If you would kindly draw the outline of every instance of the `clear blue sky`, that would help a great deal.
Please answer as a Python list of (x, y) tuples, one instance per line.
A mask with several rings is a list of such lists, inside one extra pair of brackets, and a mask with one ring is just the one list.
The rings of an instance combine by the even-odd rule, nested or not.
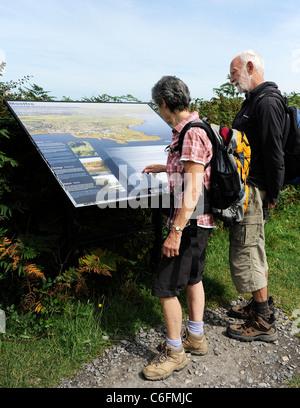
[(299, 0), (254, 0), (250, 1), (230, 0), (89, 0), (0, 0), (0, 60), (5, 59), (7, 66), (1, 81), (16, 80), (26, 75), (32, 75), (30, 82), (37, 84), (59, 99), (65, 96), (75, 99), (105, 93), (115, 96), (130, 94), (144, 101), (151, 100), (151, 88), (162, 75), (176, 75), (186, 82), (190, 89), (192, 96), (210, 99), (213, 95), (212, 89), (227, 81), (230, 61), (239, 52), (250, 48), (261, 54), (265, 60), (265, 79), (276, 81), (283, 92), (300, 92), (300, 19)]

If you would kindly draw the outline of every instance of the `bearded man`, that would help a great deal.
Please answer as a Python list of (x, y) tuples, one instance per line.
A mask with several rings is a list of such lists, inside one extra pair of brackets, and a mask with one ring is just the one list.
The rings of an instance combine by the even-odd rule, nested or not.
[(233, 281), (239, 293), (252, 293), (252, 298), (249, 304), (242, 307), (234, 307), (229, 310), (229, 316), (245, 319), (244, 323), (240, 325), (232, 325), (227, 328), (228, 335), (234, 338), (247, 341), (258, 340), (269, 342), (277, 340), (273, 303), (273, 299), (268, 295), (268, 267), (265, 246), (264, 224), (268, 216), (269, 209), (273, 209), (278, 201), (280, 193), (284, 180), (284, 157), (283, 148), (287, 117), (282, 97), (277, 85), (273, 82), (264, 81), (264, 60), (253, 51), (249, 50), (240, 54), (233, 59), (230, 66), (230, 80), (237, 88), (240, 93), (245, 93), (245, 101), (233, 122), (232, 127), (245, 132), (251, 147), (251, 165), (247, 183), (249, 187), (249, 201), (243, 222), (230, 228), (230, 268)]

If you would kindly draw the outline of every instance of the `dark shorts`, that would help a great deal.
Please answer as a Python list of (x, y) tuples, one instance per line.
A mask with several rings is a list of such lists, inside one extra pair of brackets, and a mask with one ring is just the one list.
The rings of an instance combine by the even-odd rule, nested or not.
[(152, 290), (152, 295), (160, 298), (164, 298), (178, 296), (183, 289), (188, 285), (193, 285), (199, 283), (203, 278), (203, 274), (205, 266), (205, 260), (206, 248), (212, 228), (205, 228), (197, 227), (198, 254), (198, 266), (194, 270), (192, 267), (192, 251), (190, 227), (186, 227), (183, 232), (178, 256), (170, 258), (163, 256), (160, 262)]

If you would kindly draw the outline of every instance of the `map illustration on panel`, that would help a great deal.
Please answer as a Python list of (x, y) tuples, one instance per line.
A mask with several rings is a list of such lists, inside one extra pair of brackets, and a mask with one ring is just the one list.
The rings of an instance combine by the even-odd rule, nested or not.
[(165, 149), (171, 142), (171, 128), (147, 103), (108, 103), (5, 101), (10, 110), (26, 131), (29, 136), (75, 207), (90, 205), (98, 205), (104, 207), (112, 203), (138, 200), (143, 197), (153, 197), (168, 191), (167, 177), (165, 173), (154, 175), (147, 175), (141, 171), (148, 165), (153, 163), (166, 164), (167, 156)]

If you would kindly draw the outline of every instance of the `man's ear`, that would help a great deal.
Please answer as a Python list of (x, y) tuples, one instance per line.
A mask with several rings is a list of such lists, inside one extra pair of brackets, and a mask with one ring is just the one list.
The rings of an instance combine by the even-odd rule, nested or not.
[(254, 70), (254, 66), (252, 62), (253, 61), (248, 61), (246, 65), (246, 68), (249, 75), (252, 75)]

